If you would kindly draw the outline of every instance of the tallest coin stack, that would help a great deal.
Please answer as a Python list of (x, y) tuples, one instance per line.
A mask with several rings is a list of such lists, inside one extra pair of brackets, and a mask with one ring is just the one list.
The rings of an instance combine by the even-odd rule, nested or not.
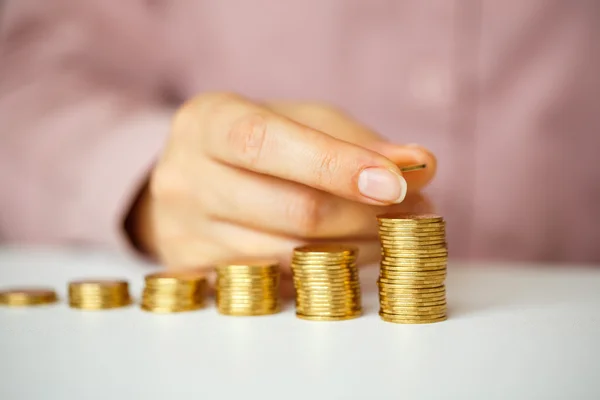
[(446, 320), (446, 301), (445, 284), (447, 259), (448, 255), (445, 232), (445, 222), (441, 216), (433, 214), (390, 213), (378, 216), (379, 232), (382, 248), (382, 260), (378, 282), (380, 305), (380, 316), (384, 321), (398, 323), (430, 323)]

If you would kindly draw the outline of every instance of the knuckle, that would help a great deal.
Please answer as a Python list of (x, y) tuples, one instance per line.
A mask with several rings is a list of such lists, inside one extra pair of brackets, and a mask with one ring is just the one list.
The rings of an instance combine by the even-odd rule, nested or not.
[(267, 139), (267, 124), (266, 119), (262, 114), (254, 113), (245, 116), (236, 121), (229, 130), (227, 139), (229, 147), (233, 153), (234, 157), (245, 165), (250, 166), (256, 165), (261, 158)]
[(335, 183), (336, 177), (341, 167), (340, 155), (333, 151), (326, 151), (320, 155), (317, 161), (314, 175), (315, 179), (315, 183), (319, 188), (330, 187)]
[(172, 127), (174, 132), (186, 131), (189, 126), (194, 123), (194, 119), (196, 106), (196, 102), (192, 99), (187, 101), (177, 108), (172, 119)]
[(182, 104), (175, 113), (173, 120), (173, 127), (177, 130), (182, 130), (187, 131), (192, 127), (214, 114), (222, 111), (222, 109), (232, 102), (240, 101), (241, 97), (232, 93), (224, 92), (209, 92), (193, 97)]
[(293, 200), (287, 203), (287, 216), (298, 234), (302, 237), (314, 237), (319, 229), (323, 219), (323, 205), (322, 198), (318, 193), (302, 192), (292, 197)]
[(186, 195), (187, 191), (186, 185), (183, 183), (182, 175), (178, 173), (171, 168), (165, 167), (156, 167), (150, 175), (149, 188), (152, 198), (159, 200), (177, 199)]

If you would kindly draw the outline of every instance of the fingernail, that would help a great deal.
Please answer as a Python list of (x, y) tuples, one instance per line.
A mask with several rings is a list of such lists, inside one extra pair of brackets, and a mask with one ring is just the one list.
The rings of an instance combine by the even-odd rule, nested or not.
[(392, 203), (399, 203), (403, 201), (407, 192), (407, 184), (405, 179), (400, 175), (390, 170), (382, 168), (367, 168), (360, 173), (358, 181), (358, 188), (362, 195), (378, 201)]

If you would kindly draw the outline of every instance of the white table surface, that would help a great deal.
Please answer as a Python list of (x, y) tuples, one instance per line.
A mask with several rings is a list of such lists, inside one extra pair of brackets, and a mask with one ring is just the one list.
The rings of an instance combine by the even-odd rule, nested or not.
[(141, 289), (143, 275), (153, 269), (119, 255), (39, 249), (0, 248), (0, 286), (43, 284), (55, 287), (64, 301), (58, 305), (24, 309), (0, 307), (0, 399), (145, 399), (176, 399), (188, 394), (197, 399), (501, 399), (600, 399), (600, 267), (562, 266), (450, 264), (447, 284), (450, 318), (446, 322), (428, 325), (399, 325), (382, 322), (377, 315), (376, 268), (365, 269), (361, 276), (366, 316), (353, 320), (340, 322), (312, 322), (296, 319), (292, 304), (283, 313), (265, 317), (230, 317), (218, 315), (212, 305), (203, 311), (182, 314), (156, 315), (143, 312), (136, 306), (114, 311), (86, 312), (69, 309), (64, 303), (66, 284), (71, 279), (91, 277), (127, 277), (136, 296)]

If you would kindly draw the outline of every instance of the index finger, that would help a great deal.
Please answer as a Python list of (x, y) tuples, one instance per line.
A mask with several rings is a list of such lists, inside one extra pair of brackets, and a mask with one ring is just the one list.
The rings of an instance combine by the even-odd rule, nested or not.
[(237, 98), (221, 100), (218, 107), (213, 107), (210, 115), (204, 122), (207, 126), (201, 127), (209, 133), (204, 136), (205, 151), (216, 160), (248, 170), (296, 182), (349, 199), (371, 204), (391, 204), (401, 202), (407, 193), (407, 185), (399, 169), (393, 162), (376, 152), (335, 138), (315, 129), (302, 125), (243, 99)]

